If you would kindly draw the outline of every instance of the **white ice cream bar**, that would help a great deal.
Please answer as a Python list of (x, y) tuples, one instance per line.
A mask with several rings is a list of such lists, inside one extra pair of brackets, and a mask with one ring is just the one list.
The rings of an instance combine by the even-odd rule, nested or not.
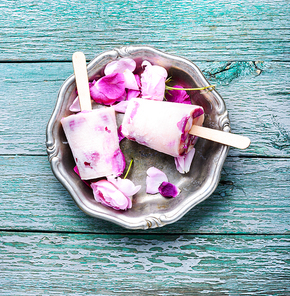
[(66, 117), (61, 120), (62, 125), (69, 144), (74, 158), (79, 171), (80, 177), (85, 180), (98, 178), (111, 175), (118, 176), (122, 173), (125, 167), (125, 161), (124, 156), (120, 149), (119, 144), (116, 121), (114, 107), (109, 107), (90, 111), (85, 111)]
[(187, 154), (193, 147), (197, 139), (197, 138), (188, 133), (193, 125), (202, 125), (204, 120), (204, 111), (202, 107), (194, 105), (185, 104), (162, 101), (156, 101), (137, 98), (129, 101), (127, 109), (122, 122), (122, 132), (125, 137), (156, 150), (172, 156), (177, 157)]

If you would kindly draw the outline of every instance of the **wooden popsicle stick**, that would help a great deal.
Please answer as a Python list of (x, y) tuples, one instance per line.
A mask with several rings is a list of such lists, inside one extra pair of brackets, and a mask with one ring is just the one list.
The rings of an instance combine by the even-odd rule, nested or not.
[(218, 130), (208, 128), (200, 126), (194, 125), (193, 125), (189, 133), (195, 136), (206, 139), (226, 145), (241, 149), (246, 149), (250, 144), (250, 139), (247, 137)]
[(90, 93), (89, 89), (88, 78), (85, 55), (81, 52), (75, 52), (72, 57), (73, 66), (74, 70), (75, 78), (77, 87), (78, 95), (80, 106), (81, 111), (91, 111), (92, 107)]

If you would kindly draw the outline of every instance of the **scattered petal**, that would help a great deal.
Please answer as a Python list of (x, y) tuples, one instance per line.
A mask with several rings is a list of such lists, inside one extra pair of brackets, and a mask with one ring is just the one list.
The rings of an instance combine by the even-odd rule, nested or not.
[(105, 68), (104, 72), (106, 76), (109, 75), (116, 73), (122, 73), (124, 76), (125, 88), (129, 89), (138, 90), (139, 90), (138, 84), (133, 73), (136, 67), (136, 63), (133, 59), (127, 58), (122, 58), (122, 59), (110, 62)]
[(127, 69), (131, 72), (133, 72), (134, 71), (136, 67), (136, 63), (133, 59), (129, 58), (121, 58), (121, 59), (114, 61), (111, 62), (107, 64), (104, 70), (105, 75), (109, 75), (113, 73), (122, 73), (126, 71)]
[(180, 189), (178, 187), (171, 183), (167, 182), (162, 182), (158, 189), (160, 194), (165, 197), (175, 197), (179, 195), (180, 191)]
[(190, 169), (191, 164), (195, 153), (195, 148), (192, 148), (186, 155), (178, 157), (175, 157), (175, 162), (176, 168), (180, 173), (185, 174), (183, 173), (188, 173)]
[(69, 109), (71, 112), (79, 112), (81, 111), (80, 106), (79, 100), (77, 96), (71, 105)]
[(116, 99), (123, 95), (125, 89), (124, 75), (123, 75), (119, 73), (113, 73), (113, 74), (106, 76), (103, 77), (98, 80), (97, 83), (98, 86), (100, 91), (110, 99)]
[(138, 90), (139, 91), (133, 90), (128, 90), (127, 95), (127, 99), (128, 101), (134, 98), (136, 98), (140, 96), (140, 91)]
[(108, 75), (101, 78), (97, 81), (90, 83), (90, 92), (92, 99), (99, 103), (107, 105), (111, 105), (117, 101), (121, 101), (124, 100), (125, 96), (126, 96), (125, 87), (124, 75), (120, 73), (115, 73)]
[(130, 70), (126, 69), (123, 74), (124, 74), (125, 84), (125, 88), (139, 91), (139, 88), (136, 80), (134, 75)]
[(147, 171), (146, 186), (146, 193), (153, 194), (158, 193), (159, 191), (158, 189), (162, 182), (168, 182), (168, 179), (165, 173), (158, 169), (154, 167), (150, 167)]

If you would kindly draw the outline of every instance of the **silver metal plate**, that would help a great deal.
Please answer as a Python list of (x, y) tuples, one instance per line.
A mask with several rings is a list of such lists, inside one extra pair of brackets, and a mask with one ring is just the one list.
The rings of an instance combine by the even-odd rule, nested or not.
[[(228, 147), (208, 140), (199, 139), (195, 147), (196, 151), (190, 172), (186, 174), (181, 174), (176, 170), (173, 157), (158, 152), (146, 147), (125, 139), (121, 141), (121, 148), (125, 156), (127, 165), (133, 157), (134, 163), (128, 177), (137, 185), (142, 185), (141, 189), (133, 198), (133, 207), (126, 211), (118, 211), (104, 206), (94, 200), (92, 190), (80, 180), (73, 170), (75, 164), (60, 122), (61, 118), (71, 114), (68, 109), (76, 96), (76, 88), (74, 74), (64, 82), (59, 92), (55, 108), (47, 126), (47, 151), (52, 170), (56, 177), (68, 191), (80, 209), (91, 216), (107, 220), (129, 229), (145, 229), (159, 227), (172, 223), (178, 220), (192, 208), (212, 194), (219, 182), (221, 170), (228, 153)], [(186, 59), (168, 54), (147, 46), (127, 46), (102, 53), (92, 60), (87, 66), (89, 79), (91, 81), (104, 75), (103, 71), (106, 64), (121, 57), (129, 57), (134, 59), (139, 68), (143, 60), (147, 60), (153, 64), (157, 64), (165, 68), (175, 84), (181, 84), (185, 87), (200, 87), (210, 85), (196, 65)], [(189, 94), (193, 103), (202, 106), (205, 111), (205, 119), (204, 126), (229, 132), (230, 128), (228, 115), (224, 101), (214, 89), (213, 91), (190, 91)], [(181, 189), (180, 195), (175, 198), (164, 198), (159, 194), (151, 195), (146, 193), (146, 170), (153, 165), (167, 174), (169, 182), (173, 183)], [(118, 114), (116, 120), (120, 123), (122, 115)]]

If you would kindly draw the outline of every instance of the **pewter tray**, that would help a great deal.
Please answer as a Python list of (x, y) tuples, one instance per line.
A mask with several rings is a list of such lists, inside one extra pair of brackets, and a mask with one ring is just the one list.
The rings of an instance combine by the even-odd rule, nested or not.
[[(190, 172), (183, 175), (176, 170), (173, 157), (158, 152), (126, 139), (121, 141), (121, 148), (125, 156), (127, 165), (133, 157), (134, 163), (128, 178), (138, 185), (142, 185), (141, 189), (133, 198), (133, 207), (126, 211), (118, 211), (104, 206), (94, 200), (92, 190), (80, 180), (73, 170), (75, 164), (60, 123), (61, 118), (70, 115), (69, 107), (76, 96), (76, 86), (73, 74), (64, 83), (60, 89), (55, 107), (47, 126), (47, 151), (52, 170), (58, 180), (68, 191), (80, 209), (89, 215), (112, 222), (129, 229), (145, 229), (159, 227), (175, 222), (182, 217), (191, 209), (211, 195), (218, 184), (222, 167), (228, 153), (228, 147), (208, 140), (199, 139), (195, 147), (196, 151)], [(196, 65), (186, 59), (168, 54), (147, 46), (128, 46), (105, 52), (94, 58), (87, 66), (89, 79), (91, 81), (103, 76), (103, 70), (106, 64), (121, 57), (129, 57), (135, 60), (138, 68), (144, 60), (165, 67), (175, 84), (181, 84), (185, 87), (198, 87), (210, 85)], [(205, 119), (204, 126), (229, 132), (230, 128), (228, 115), (224, 101), (214, 89), (213, 91), (189, 91), (193, 104), (201, 105), (205, 111)], [(170, 182), (178, 186), (182, 190), (177, 198), (164, 198), (160, 194), (152, 195), (146, 194), (146, 171), (150, 166), (154, 166), (166, 173)], [(122, 115), (118, 114), (116, 120), (120, 123)]]

